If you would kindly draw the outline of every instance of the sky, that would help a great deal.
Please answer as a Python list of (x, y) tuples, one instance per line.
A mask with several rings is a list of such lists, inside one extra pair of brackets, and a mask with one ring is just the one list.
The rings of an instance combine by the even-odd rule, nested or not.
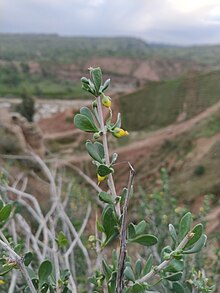
[(61, 35), (82, 36), (131, 36), (141, 38), (149, 42), (160, 43), (183, 45), (200, 44), (213, 44), (220, 43), (220, 0), (10, 0), (0, 0), (0, 33), (56, 33)]

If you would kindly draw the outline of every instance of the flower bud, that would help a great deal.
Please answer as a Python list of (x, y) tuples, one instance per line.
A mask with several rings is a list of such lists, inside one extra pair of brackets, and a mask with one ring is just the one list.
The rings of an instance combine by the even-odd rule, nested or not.
[(108, 108), (111, 107), (111, 98), (110, 97), (103, 94), (102, 95), (102, 105)]
[(100, 138), (100, 134), (97, 132), (93, 134), (93, 139), (95, 139), (95, 140), (99, 138)]
[(118, 138), (125, 136), (127, 136), (129, 133), (121, 128), (116, 127), (113, 132), (113, 135)]

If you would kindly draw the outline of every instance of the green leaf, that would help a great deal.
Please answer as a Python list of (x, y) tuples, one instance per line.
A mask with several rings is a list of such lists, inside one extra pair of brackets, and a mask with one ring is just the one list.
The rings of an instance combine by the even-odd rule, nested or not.
[(68, 245), (68, 241), (65, 235), (62, 231), (60, 231), (56, 240), (57, 244), (59, 248), (64, 247)]
[(84, 77), (82, 77), (81, 80), (82, 83), (89, 85), (89, 81), (88, 78)]
[(132, 288), (133, 288), (133, 293), (142, 293), (147, 292), (145, 290), (145, 286), (144, 288), (143, 284), (137, 283), (135, 283)]
[(119, 113), (118, 112), (117, 119), (114, 125), (111, 126), (111, 129), (120, 128), (121, 128), (121, 114)]
[(97, 171), (99, 175), (103, 177), (109, 175), (111, 172), (112, 174), (112, 169), (103, 164), (99, 165), (99, 166)]
[(115, 211), (113, 206), (111, 205), (107, 205), (104, 209), (102, 215), (102, 225), (104, 229), (104, 232), (106, 236), (106, 238), (104, 242), (104, 245), (106, 245), (118, 235), (118, 230), (117, 226), (118, 224), (116, 220)]
[(80, 114), (76, 114), (74, 117), (74, 123), (76, 127), (83, 131), (90, 132), (97, 132), (99, 131), (97, 127), (96, 126), (93, 121), (90, 120), (87, 116)]
[(190, 230), (191, 225), (192, 221), (192, 216), (190, 212), (189, 212), (185, 214), (182, 218), (179, 225), (179, 238), (182, 240)]
[(99, 142), (95, 142), (94, 145), (98, 153), (102, 160), (103, 158), (104, 160), (105, 156), (103, 144)]
[(0, 211), (0, 221), (6, 221), (9, 217), (11, 213), (12, 209), (12, 205), (10, 204), (6, 204)]
[(18, 254), (20, 254), (22, 248), (22, 244), (20, 243), (18, 244), (16, 244), (14, 248), (14, 251)]
[(198, 224), (193, 228), (191, 232), (194, 233), (194, 236), (190, 239), (185, 247), (185, 248), (190, 246), (197, 242), (199, 240), (203, 233), (203, 226), (200, 222), (200, 224)]
[(143, 270), (143, 275), (145, 275), (150, 272), (151, 269), (153, 264), (153, 256), (151, 253), (150, 256), (148, 258)]
[(5, 275), (9, 272), (15, 267), (13, 266), (5, 266), (3, 270), (1, 271), (0, 272), (0, 276), (4, 276)]
[(157, 237), (153, 236), (155, 235), (145, 234), (141, 234), (143, 235), (140, 235), (132, 239), (129, 239), (128, 242), (133, 242), (138, 243), (145, 246), (150, 246), (155, 245), (158, 241)]
[(3, 208), (4, 204), (4, 203), (0, 198), (0, 210)]
[(113, 271), (111, 275), (111, 278), (109, 279), (108, 286), (108, 293), (115, 293), (116, 291), (116, 282), (117, 272), (115, 271)]
[(127, 279), (131, 281), (135, 282), (135, 277), (133, 272), (130, 266), (127, 266), (124, 271), (124, 275), (126, 278)]
[(183, 273), (182, 272), (179, 272), (175, 273), (171, 275), (164, 277), (164, 279), (171, 281), (177, 281), (181, 279)]
[(135, 230), (135, 225), (132, 223), (131, 222), (128, 226), (128, 240), (131, 239), (135, 238), (136, 235)]
[(136, 278), (139, 278), (141, 274), (142, 268), (142, 263), (140, 259), (138, 259), (135, 264), (135, 274)]
[(109, 280), (111, 276), (112, 272), (112, 270), (109, 265), (108, 265), (104, 259), (103, 260), (102, 262), (103, 272), (107, 280)]
[(206, 242), (207, 238), (207, 237), (204, 233), (200, 238), (194, 245), (191, 249), (184, 251), (183, 250), (183, 254), (191, 254), (199, 252), (204, 246)]
[(109, 88), (110, 83), (110, 79), (107, 79), (104, 83), (104, 84), (105, 85), (101, 86), (100, 91), (103, 92), (106, 90), (107, 90), (108, 86)]
[(100, 67), (96, 67), (98, 68), (91, 68), (90, 71), (91, 75), (95, 88), (97, 96), (99, 95), (101, 84), (102, 86), (102, 73)]
[(50, 275), (51, 275), (52, 271), (52, 265), (50, 261), (48, 260), (46, 260), (42, 262), (40, 266), (38, 271), (39, 283), (40, 287), (45, 283)]
[(80, 110), (80, 114), (84, 115), (85, 116), (91, 121), (95, 124), (93, 115), (89, 108), (85, 107), (82, 107)]
[(86, 144), (86, 148), (90, 156), (96, 161), (97, 161), (102, 164), (103, 162), (102, 163), (102, 159), (99, 155), (94, 145), (91, 141), (87, 141)]
[(172, 224), (169, 224), (169, 231), (172, 238), (175, 244), (176, 243), (178, 242), (178, 238), (175, 228)]
[(137, 235), (140, 234), (141, 234), (145, 231), (147, 224), (143, 219), (140, 223), (135, 226), (135, 231)]
[(102, 201), (106, 203), (113, 204), (113, 201), (110, 195), (107, 193), (103, 191), (99, 193), (99, 199)]
[(168, 272), (178, 272), (183, 270), (184, 266), (184, 262), (183, 260), (179, 260), (173, 259), (175, 260), (172, 260), (170, 264), (165, 270)]
[(23, 260), (23, 261), (26, 267), (27, 266), (28, 266), (31, 262), (33, 259), (33, 253), (32, 252), (28, 252), (26, 253), (25, 254)]
[(178, 293), (185, 293), (185, 289), (182, 284), (178, 282), (174, 282), (173, 285), (172, 290), (173, 288), (173, 292)]

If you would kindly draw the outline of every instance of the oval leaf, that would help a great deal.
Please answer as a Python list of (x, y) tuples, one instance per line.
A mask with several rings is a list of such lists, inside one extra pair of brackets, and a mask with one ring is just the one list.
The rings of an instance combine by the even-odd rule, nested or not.
[(127, 279), (131, 281), (135, 282), (135, 277), (133, 272), (130, 266), (127, 266), (124, 271), (124, 275), (126, 278)]
[(175, 273), (171, 275), (164, 277), (164, 279), (166, 279), (170, 281), (177, 281), (181, 279), (183, 273), (182, 272), (178, 272), (176, 273)]
[(200, 238), (195, 244), (192, 248), (186, 251), (183, 251), (183, 254), (191, 254), (199, 252), (204, 246), (206, 242), (207, 238), (207, 237), (204, 233)]
[(111, 172), (112, 174), (112, 169), (111, 169), (105, 165), (104, 164), (100, 164), (102, 165), (99, 165), (98, 170), (97, 170), (99, 175), (103, 177), (109, 175)]
[(176, 243), (178, 242), (178, 239), (176, 231), (173, 225), (171, 224), (169, 224), (169, 231), (172, 238), (175, 244)]
[(145, 275), (150, 272), (151, 269), (153, 264), (153, 256), (151, 253), (150, 256), (148, 258), (143, 270), (143, 275)]
[(95, 124), (94, 121), (93, 115), (89, 108), (85, 107), (82, 107), (80, 110), (80, 114), (81, 114), (85, 116), (91, 121)]
[(6, 204), (0, 211), (0, 221), (6, 221), (9, 217), (11, 213), (12, 207), (12, 205), (10, 204)]
[(103, 162), (102, 163), (102, 159), (99, 155), (94, 145), (91, 141), (87, 141), (86, 144), (86, 148), (90, 156), (96, 161), (97, 161), (102, 164)]
[(185, 214), (182, 218), (179, 225), (179, 238), (182, 240), (190, 230), (191, 225), (192, 221), (192, 216), (190, 212), (189, 212)]
[(113, 204), (113, 201), (110, 195), (107, 193), (103, 191), (99, 193), (99, 199), (102, 201), (106, 203)]
[(86, 116), (81, 114), (76, 114), (74, 118), (74, 122), (75, 126), (81, 130), (88, 132), (97, 132), (99, 131), (95, 124)]
[(23, 261), (26, 267), (27, 266), (28, 266), (31, 262), (33, 259), (33, 253), (32, 252), (28, 252), (26, 253), (25, 254), (23, 260)]
[(138, 243), (145, 246), (150, 246), (155, 245), (158, 241), (157, 237), (154, 236), (149, 234), (144, 234), (140, 235), (132, 239), (129, 239), (129, 242), (133, 242)]
[(185, 293), (185, 289), (182, 284), (178, 282), (174, 282), (173, 285), (173, 291), (177, 293)]
[(92, 79), (96, 90), (97, 95), (99, 94), (101, 85), (102, 85), (102, 73), (100, 67), (96, 68), (91, 68), (90, 72), (91, 74)]
[(192, 233), (194, 233), (194, 236), (190, 239), (185, 247), (185, 248), (190, 246), (197, 242), (199, 240), (203, 233), (203, 226), (200, 222), (200, 224), (198, 224), (192, 229)]
[(38, 273), (40, 288), (43, 284), (48, 278), (51, 275), (52, 271), (52, 265), (50, 261), (48, 260), (44, 260), (46, 261), (42, 262), (39, 268)]
[(140, 234), (141, 234), (145, 231), (147, 224), (143, 219), (140, 223), (135, 226), (135, 231), (137, 235)]
[(98, 153), (102, 160), (103, 159), (105, 158), (104, 148), (102, 144), (103, 143), (97, 142), (95, 142), (94, 145)]

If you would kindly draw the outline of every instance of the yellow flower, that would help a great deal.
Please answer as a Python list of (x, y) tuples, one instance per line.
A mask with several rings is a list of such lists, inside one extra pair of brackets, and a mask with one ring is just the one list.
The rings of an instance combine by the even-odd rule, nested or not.
[(108, 96), (104, 96), (106, 95), (102, 94), (102, 102), (103, 106), (107, 107), (107, 108), (111, 107), (111, 98)]
[(97, 175), (98, 181), (98, 185), (108, 177), (109, 176), (100, 176), (98, 173)]
[(6, 284), (5, 283), (5, 281), (1, 279), (0, 280), (0, 285)]
[(118, 138), (125, 136), (127, 136), (129, 133), (121, 128), (116, 127), (114, 130), (113, 135)]

